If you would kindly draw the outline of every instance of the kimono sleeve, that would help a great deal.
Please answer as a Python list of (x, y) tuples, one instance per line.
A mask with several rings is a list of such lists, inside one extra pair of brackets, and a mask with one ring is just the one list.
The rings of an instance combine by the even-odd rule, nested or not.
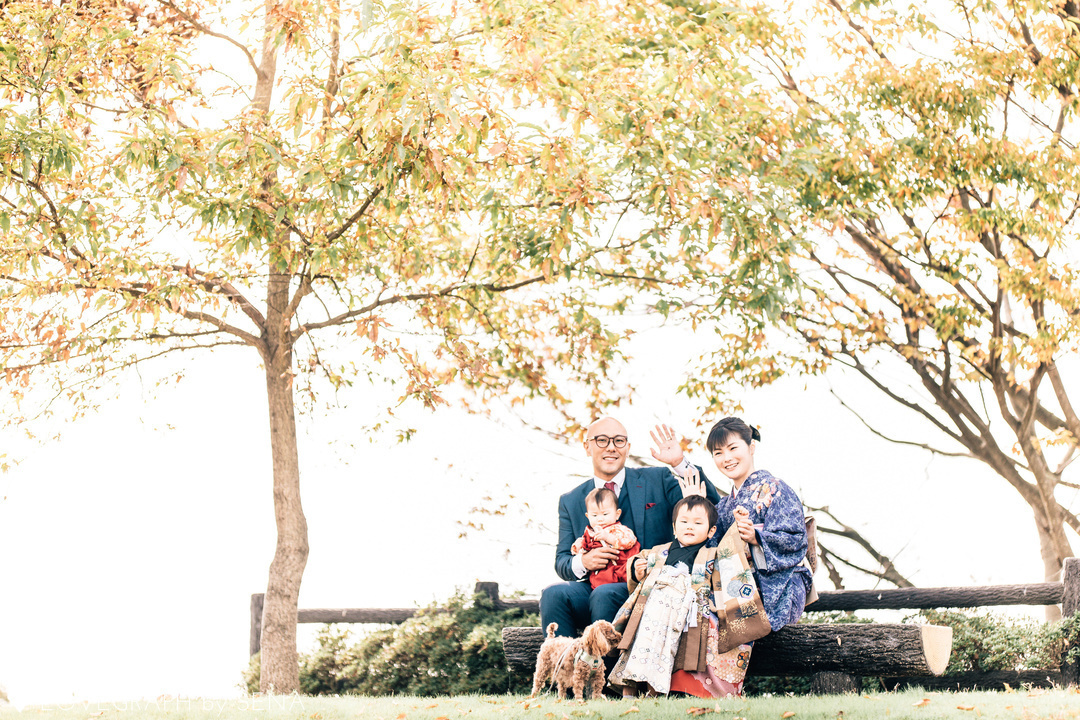
[(648, 551), (642, 549), (642, 551), (627, 559), (624, 566), (624, 570), (626, 574), (627, 587), (629, 592), (633, 593), (639, 584), (631, 570), (634, 562), (646, 563), (648, 558)]
[(611, 546), (621, 551), (629, 550), (637, 543), (637, 539), (633, 531), (627, 526), (620, 524), (616, 524), (602, 530), (601, 538)]
[(758, 571), (773, 572), (790, 569), (799, 564), (806, 555), (807, 542), (802, 504), (795, 492), (784, 483), (772, 478), (762, 483), (761, 493), (767, 498), (764, 508), (759, 502), (754, 509), (760, 508), (755, 528), (761, 553), (753, 552)]

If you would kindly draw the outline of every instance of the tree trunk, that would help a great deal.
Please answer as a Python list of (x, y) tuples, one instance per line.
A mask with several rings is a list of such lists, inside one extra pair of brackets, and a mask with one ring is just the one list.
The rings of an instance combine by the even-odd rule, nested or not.
[(289, 693), (300, 690), (296, 634), (299, 592), (308, 554), (307, 526), (301, 503), (299, 480), (299, 469), (292, 380), (292, 342), (286, 310), (289, 299), (289, 275), (273, 272), (270, 277), (266, 321), (267, 359), (265, 364), (273, 467), (273, 490), (277, 538), (275, 554), (270, 567), (263, 621), (260, 689), (265, 692)]
[[(1038, 508), (1033, 508), (1040, 546), (1040, 552), (1044, 567), (1044, 577), (1047, 582), (1059, 581), (1063, 560), (1052, 536), (1051, 529), (1046, 522), (1044, 515), (1040, 513)], [(1046, 605), (1045, 610), (1045, 621), (1050, 622), (1057, 622), (1061, 620), (1061, 612), (1058, 605)], [(1059, 522), (1058, 529), (1063, 530)]]

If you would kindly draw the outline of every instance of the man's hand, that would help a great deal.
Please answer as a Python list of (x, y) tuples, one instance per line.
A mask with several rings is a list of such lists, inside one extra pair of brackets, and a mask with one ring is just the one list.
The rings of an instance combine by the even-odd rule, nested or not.
[(749, 518), (749, 512), (741, 506), (737, 506), (733, 511), (734, 521), (737, 527), (737, 530), (741, 538), (750, 545), (756, 545), (757, 541), (756, 532)]
[(605, 568), (611, 562), (615, 561), (619, 555), (619, 551), (610, 547), (599, 547), (588, 552), (582, 555), (582, 563), (588, 572)]
[(652, 456), (657, 460), (673, 467), (681, 463), (684, 458), (683, 450), (673, 429), (666, 425), (656, 425), (654, 431), (650, 431), (650, 435), (656, 447), (651, 449)]
[(706, 495), (706, 489), (704, 483), (700, 480), (700, 475), (695, 467), (690, 467), (687, 477), (678, 476), (678, 482), (684, 498), (695, 495), (705, 497)]

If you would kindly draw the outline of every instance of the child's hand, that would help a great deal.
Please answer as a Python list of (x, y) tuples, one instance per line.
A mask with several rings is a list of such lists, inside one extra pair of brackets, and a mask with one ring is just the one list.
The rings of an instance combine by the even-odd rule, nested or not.
[(582, 538), (578, 538), (574, 543), (571, 548), (571, 555), (577, 555), (581, 553), (583, 547)]
[(756, 545), (757, 541), (756, 532), (749, 518), (749, 512), (744, 507), (738, 506), (733, 511), (735, 523), (740, 537), (747, 543), (751, 545)]
[(678, 482), (684, 498), (695, 495), (705, 497), (706, 495), (706, 489), (704, 484), (700, 479), (700, 475), (695, 467), (691, 467), (686, 477), (678, 476)]
[(640, 583), (644, 578), (646, 574), (647, 562), (639, 558), (633, 563), (633, 572), (635, 581)]

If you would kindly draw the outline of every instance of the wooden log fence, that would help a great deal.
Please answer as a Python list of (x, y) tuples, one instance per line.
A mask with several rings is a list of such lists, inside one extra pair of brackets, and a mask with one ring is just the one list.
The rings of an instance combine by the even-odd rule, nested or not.
[[(298, 609), (298, 623), (350, 623), (373, 624), (398, 624), (416, 615), (418, 608), (318, 608), (318, 609)], [(495, 582), (477, 582), (474, 589), (474, 594), (481, 594), (489, 596), (497, 609), (519, 608), (526, 612), (539, 613), (539, 600), (504, 599), (499, 597), (499, 585)], [(264, 598), (263, 592), (251, 595), (251, 604), (249, 650), (252, 656), (261, 651), (262, 617)]]
[[(815, 692), (833, 692), (857, 689), (859, 676), (880, 676), (888, 688), (902, 684), (919, 685), (928, 689), (1000, 689), (1005, 685), (1076, 685), (1080, 680), (1080, 669), (1075, 663), (1041, 670), (977, 673), (940, 677), (941, 658), (932, 657), (940, 643), (936, 629), (897, 624), (845, 625), (812, 624), (791, 626), (758, 641), (748, 671), (754, 675), (811, 675)], [(1063, 566), (1062, 582), (968, 587), (896, 588), (878, 590), (822, 591), (810, 611), (955, 608), (971, 608), (1013, 605), (1041, 606), (1059, 604), (1066, 619), (1080, 610), (1080, 558), (1068, 558)], [(416, 615), (417, 608), (299, 609), (298, 623), (363, 623), (396, 624)], [(507, 659), (512, 668), (531, 671), (543, 634), (541, 628), (505, 628), (503, 635)], [(534, 613), (539, 612), (539, 600), (506, 600), (499, 597), (498, 582), (477, 582), (474, 593), (490, 596), (496, 608), (515, 608)], [(263, 594), (251, 595), (250, 651), (253, 656), (260, 650)], [(904, 655), (912, 648), (928, 648), (921, 657)], [(893, 676), (881, 671), (899, 667), (904, 671)]]

